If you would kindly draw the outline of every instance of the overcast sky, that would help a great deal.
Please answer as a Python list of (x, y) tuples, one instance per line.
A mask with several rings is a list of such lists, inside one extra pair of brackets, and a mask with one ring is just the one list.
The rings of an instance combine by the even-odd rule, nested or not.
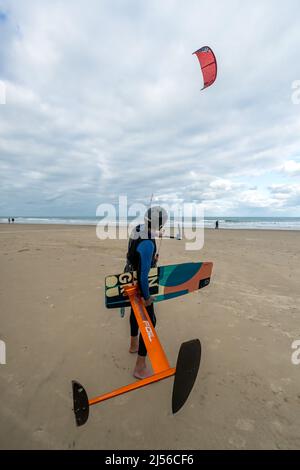
[[(203, 202), (207, 215), (258, 216), (300, 216), (300, 103), (300, 92), (291, 88), (300, 77), (300, 0), (273, 1), (209, 0), (141, 0), (137, 1), (115, 0), (0, 0), (0, 78), (6, 89), (6, 104), (0, 104), (0, 215), (94, 215), (99, 203), (115, 201), (119, 194), (127, 195), (130, 202), (148, 202), (152, 191), (159, 201)], [(202, 74), (194, 51), (205, 44), (211, 46), (218, 59), (218, 79), (212, 87), (202, 91)]]

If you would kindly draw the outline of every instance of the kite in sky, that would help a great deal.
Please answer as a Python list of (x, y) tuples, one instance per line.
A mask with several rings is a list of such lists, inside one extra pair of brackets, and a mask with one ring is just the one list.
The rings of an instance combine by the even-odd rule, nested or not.
[(210, 47), (205, 46), (201, 48), (194, 52), (198, 58), (203, 75), (204, 83), (202, 90), (211, 86), (215, 81), (217, 77), (217, 63), (215, 55)]

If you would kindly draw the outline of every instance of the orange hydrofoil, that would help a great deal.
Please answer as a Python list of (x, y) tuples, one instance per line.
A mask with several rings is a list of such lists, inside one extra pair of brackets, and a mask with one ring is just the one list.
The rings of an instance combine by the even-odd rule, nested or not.
[(154, 373), (152, 376), (134, 382), (108, 393), (89, 399), (84, 387), (76, 381), (72, 381), (75, 419), (78, 426), (85, 424), (88, 418), (90, 406), (94, 405), (114, 397), (118, 396), (175, 375), (173, 390), (172, 403), (172, 409), (173, 413), (179, 411), (186, 401), (192, 389), (196, 379), (200, 364), (201, 354), (201, 345), (199, 340), (197, 339), (186, 342), (181, 345), (177, 361), (176, 368), (171, 367), (157, 335), (139, 292), (138, 286), (125, 286), (125, 294), (128, 296), (148, 353), (149, 357)]

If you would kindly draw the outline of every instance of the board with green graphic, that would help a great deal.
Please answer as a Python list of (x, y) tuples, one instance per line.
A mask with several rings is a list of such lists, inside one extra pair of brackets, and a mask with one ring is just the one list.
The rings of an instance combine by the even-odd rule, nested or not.
[[(150, 295), (155, 297), (155, 302), (159, 302), (181, 296), (205, 287), (209, 284), (212, 272), (213, 262), (194, 262), (156, 267), (151, 269), (148, 276)], [(130, 306), (129, 299), (124, 296), (124, 286), (137, 284), (137, 273), (135, 272), (124, 272), (120, 274), (107, 276), (105, 279), (105, 302), (107, 308), (120, 308)]]

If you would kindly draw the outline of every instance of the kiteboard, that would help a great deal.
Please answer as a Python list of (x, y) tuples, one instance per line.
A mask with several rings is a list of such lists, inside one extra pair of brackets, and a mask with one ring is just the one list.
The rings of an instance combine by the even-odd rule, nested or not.
[[(209, 285), (212, 272), (213, 263), (209, 262), (196, 262), (192, 263), (188, 263), (169, 265), (152, 268), (149, 272), (148, 278), (150, 295), (155, 297), (155, 302), (159, 302), (175, 298), (203, 288)], [(107, 276), (105, 279), (105, 303), (107, 308), (124, 308), (130, 306), (130, 299), (125, 295), (125, 287), (138, 284), (136, 271)]]

